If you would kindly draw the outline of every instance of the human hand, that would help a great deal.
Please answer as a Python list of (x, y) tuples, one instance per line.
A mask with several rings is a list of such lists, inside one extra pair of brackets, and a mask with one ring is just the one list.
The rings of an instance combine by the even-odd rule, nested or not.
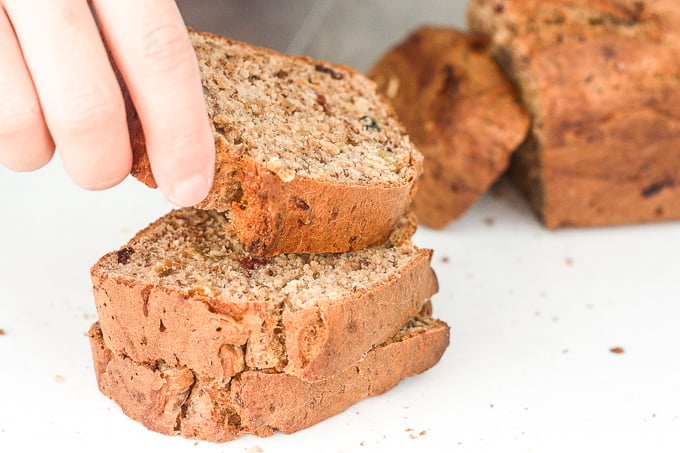
[(141, 122), (154, 175), (160, 189), (171, 202), (181, 206), (195, 205), (206, 196), (212, 184), (215, 154), (214, 143), (207, 116), (196, 59), (179, 11), (173, 0), (0, 0), (0, 155), (0, 164), (17, 171), (31, 171), (42, 167), (52, 158), (56, 145), (68, 173), (79, 186), (94, 190), (109, 188), (121, 182), (130, 171), (132, 158), (123, 97), (100, 34), (88, 3), (92, 5), (106, 41), (127, 86)]

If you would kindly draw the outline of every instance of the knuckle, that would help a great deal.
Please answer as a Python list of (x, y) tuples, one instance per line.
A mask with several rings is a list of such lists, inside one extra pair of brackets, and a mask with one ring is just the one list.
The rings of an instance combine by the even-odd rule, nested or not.
[(49, 151), (34, 154), (13, 152), (11, 153), (4, 152), (0, 148), (0, 164), (13, 171), (20, 172), (31, 172), (39, 169), (45, 166), (51, 160), (53, 153)]
[(168, 25), (162, 25), (154, 28), (143, 34), (140, 38), (140, 44), (141, 54), (149, 70), (156, 71), (164, 71), (171, 70), (182, 65), (190, 54), (192, 48), (186, 30), (178, 26)]
[(0, 103), (0, 141), (18, 138), (30, 134), (35, 129), (41, 127), (43, 122), (41, 109), (37, 100), (33, 102), (12, 102), (8, 100), (4, 102)]
[(54, 116), (54, 120), (63, 131), (78, 133), (109, 124), (115, 124), (116, 119), (124, 113), (124, 106), (121, 93), (113, 90), (100, 89), (90, 86), (83, 86), (64, 98), (57, 112)]
[(95, 151), (85, 158), (80, 154), (75, 154), (72, 148), (68, 154), (62, 149), (62, 157), (66, 168), (73, 181), (82, 188), (88, 190), (101, 190), (110, 188), (116, 185), (126, 178), (130, 171), (131, 165), (131, 154), (129, 150), (123, 149), (107, 149), (105, 153)]
[(120, 183), (127, 175), (127, 173), (122, 173), (116, 176), (103, 177), (99, 179), (83, 179), (75, 180), (76, 184), (85, 190), (96, 191), (108, 189), (113, 187)]
[(204, 131), (200, 126), (186, 130), (178, 131), (173, 135), (168, 137), (169, 142), (166, 148), (167, 153), (174, 161), (175, 167), (182, 168), (187, 172), (194, 172), (198, 171), (203, 172), (214, 167), (215, 151), (214, 139), (209, 131)]

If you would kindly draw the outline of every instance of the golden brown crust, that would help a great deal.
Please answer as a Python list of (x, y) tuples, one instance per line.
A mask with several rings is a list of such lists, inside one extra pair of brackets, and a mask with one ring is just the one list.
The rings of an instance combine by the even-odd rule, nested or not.
[(234, 231), (244, 243), (250, 253), (263, 256), (271, 256), (283, 253), (316, 253), (320, 251), (351, 251), (383, 243), (395, 228), (411, 202), (411, 186), (391, 187), (372, 187), (324, 182), (308, 178), (296, 178), (288, 182), (250, 162), (241, 166), (243, 172), (239, 176), (243, 195), (238, 203), (234, 203), (229, 214)]
[(614, 225), (680, 218), (680, 102), (680, 78), (676, 75), (680, 62), (680, 22), (676, 4), (672, 0), (620, 1), (496, 1), (473, 0), (468, 13), (473, 29), (490, 34), (494, 53), (521, 87), (523, 101), (533, 118), (532, 137), (518, 154), (512, 173), (547, 227)]
[(380, 91), (389, 99), (414, 142), (425, 157), (423, 174), (419, 180), (414, 200), (414, 209), (420, 221), (433, 228), (442, 228), (461, 215), (474, 203), (507, 168), (509, 157), (525, 136), (529, 125), (528, 116), (519, 105), (513, 85), (487, 53), (485, 40), (447, 27), (423, 26), (413, 32), (401, 43), (385, 54), (368, 74), (377, 82)]
[(89, 333), (99, 389), (118, 404), (126, 414), (150, 429), (166, 435), (174, 435), (223, 443), (248, 432), (262, 437), (271, 435), (275, 429), (287, 433), (298, 431), (341, 412), (362, 399), (383, 393), (408, 376), (424, 372), (438, 362), (449, 342), (449, 330), (445, 323), (430, 319), (427, 326), (412, 329), (407, 333), (373, 349), (348, 369), (326, 380), (309, 383), (284, 373), (270, 373), (259, 371), (244, 371), (228, 381), (202, 378), (182, 364), (172, 368), (159, 361), (142, 364), (108, 350), (98, 324), (93, 325)]
[[(210, 112), (214, 131), (217, 156), (215, 182), (209, 196), (196, 207), (230, 212), (232, 227), (251, 253), (263, 256), (272, 256), (283, 253), (315, 253), (352, 251), (385, 242), (393, 229), (410, 205), (413, 183), (421, 170), (422, 156), (414, 148), (400, 170), (403, 175), (399, 183), (376, 180), (369, 183), (351, 183), (317, 179), (299, 175), (282, 175), (272, 170), (271, 165), (263, 165), (249, 156), (239, 138), (235, 138), (236, 144), (218, 133), (228, 115), (217, 112), (222, 108), (218, 105), (214, 112)], [(141, 126), (128, 97), (128, 114), (134, 158), (132, 174), (148, 186), (156, 187)], [(318, 67), (332, 75), (342, 74), (344, 79), (362, 78), (361, 85), (373, 89), (373, 84), (356, 71), (346, 66), (314, 61), (305, 57), (285, 56), (290, 66)], [(219, 45), (237, 46), (245, 53), (285, 57), (271, 50), (258, 48), (205, 33), (191, 33)], [(389, 105), (378, 96), (371, 108), (379, 109), (389, 120), (389, 128), (408, 147), (412, 146), (398, 124)], [(240, 134), (234, 128), (238, 121), (232, 121), (228, 126), (231, 134)], [(328, 94), (320, 97), (324, 108), (331, 108), (326, 105)], [(216, 100), (207, 98), (208, 104), (213, 105)], [(354, 166), (360, 168), (363, 162), (354, 162)], [(312, 154), (318, 150), (301, 150)], [(316, 127), (310, 119), (310, 128)], [(213, 76), (203, 74), (204, 78)]]

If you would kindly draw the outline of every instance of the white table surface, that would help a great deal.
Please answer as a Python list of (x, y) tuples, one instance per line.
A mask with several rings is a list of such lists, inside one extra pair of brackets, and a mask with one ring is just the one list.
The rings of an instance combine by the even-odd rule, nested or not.
[[(0, 328), (6, 333), (0, 337), (0, 452), (49, 451), (61, 447), (76, 452), (164, 451), (249, 452), (534, 452), (680, 452), (680, 223), (550, 232), (541, 228), (523, 200), (504, 182), (495, 195), (487, 195), (459, 221), (441, 232), (420, 228), (414, 240), (421, 246), (435, 248), (433, 265), (440, 279), (440, 292), (433, 300), (436, 315), (452, 326), (452, 343), (439, 364), (425, 374), (410, 378), (386, 394), (360, 402), (342, 414), (293, 435), (278, 434), (264, 440), (250, 435), (223, 445), (157, 435), (124, 416), (117, 406), (97, 391), (86, 331), (96, 318), (88, 268), (102, 255), (121, 246), (137, 231), (172, 208), (160, 195), (130, 178), (114, 190), (93, 193), (79, 190), (68, 180), (58, 160), (33, 174), (15, 174), (0, 168)], [(619, 346), (623, 354), (609, 351)]]

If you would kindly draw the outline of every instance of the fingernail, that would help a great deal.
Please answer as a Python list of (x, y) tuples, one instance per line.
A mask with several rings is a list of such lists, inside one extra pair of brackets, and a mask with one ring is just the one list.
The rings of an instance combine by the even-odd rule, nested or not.
[(212, 180), (203, 176), (196, 175), (174, 184), (170, 189), (166, 195), (169, 201), (178, 206), (184, 207), (196, 205), (205, 199), (212, 185)]

